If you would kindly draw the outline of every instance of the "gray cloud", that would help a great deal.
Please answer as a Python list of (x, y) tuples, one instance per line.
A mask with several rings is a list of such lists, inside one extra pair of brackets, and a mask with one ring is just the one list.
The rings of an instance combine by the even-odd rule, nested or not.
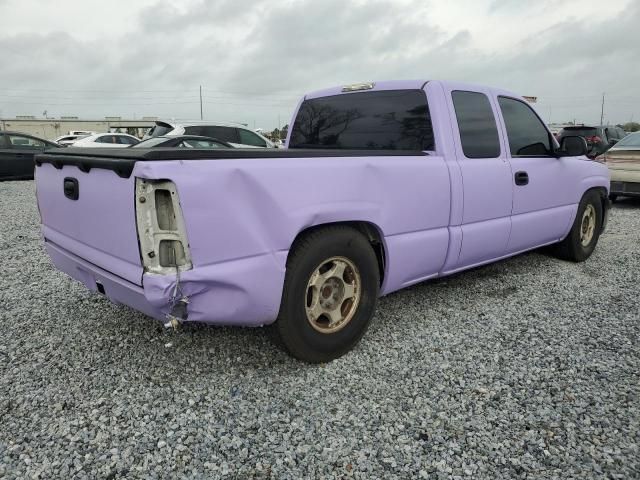
[[(296, 0), (284, 2), (239, 0), (195, 1), (185, 4), (162, 0), (138, 10), (135, 28), (88, 40), (72, 32), (0, 34), (0, 51), (4, 52), (3, 74), (0, 78), (0, 109), (5, 114), (39, 113), (44, 109), (57, 114), (72, 113), (88, 116), (147, 114), (184, 118), (199, 115), (197, 88), (204, 84), (206, 116), (213, 119), (245, 121), (269, 128), (275, 126), (279, 114), (283, 124), (301, 94), (309, 90), (356, 81), (406, 78), (440, 78), (485, 83), (540, 97), (543, 117), (553, 110), (552, 120), (576, 118), (589, 122), (599, 117), (599, 94), (608, 92), (607, 118), (615, 122), (625, 121), (640, 105), (640, 95), (634, 90), (640, 79), (636, 48), (640, 39), (640, 6), (633, 1), (617, 18), (585, 21), (574, 18), (557, 18), (537, 6), (518, 9), (519, 3), (498, 0), (468, 13), (480, 21), (499, 18), (506, 28), (527, 20), (530, 15), (547, 15), (550, 23), (540, 32), (491, 49), (480, 48), (473, 33), (460, 25), (439, 23), (432, 13), (431, 5), (419, 0), (381, 0), (350, 2), (328, 0), (321, 2)], [(0, 7), (8, 9), (6, 0), (0, 0)], [(79, 23), (84, 14), (76, 11)]]

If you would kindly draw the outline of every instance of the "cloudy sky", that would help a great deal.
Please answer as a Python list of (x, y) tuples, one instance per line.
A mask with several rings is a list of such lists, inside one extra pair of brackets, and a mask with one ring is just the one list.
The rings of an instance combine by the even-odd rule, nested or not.
[(0, 118), (18, 115), (76, 115), (86, 118), (159, 116), (164, 118), (199, 119), (199, 85), (203, 87), (205, 119), (240, 122), (267, 129), (287, 123), (300, 94), (324, 87), (371, 80), (396, 79), (448, 79), (488, 84), (539, 98), (538, 109), (545, 120), (599, 122), (601, 97), (605, 92), (605, 121), (616, 123), (640, 119), (640, 0), (521, 0), (178, 0), (94, 1), (0, 0)]

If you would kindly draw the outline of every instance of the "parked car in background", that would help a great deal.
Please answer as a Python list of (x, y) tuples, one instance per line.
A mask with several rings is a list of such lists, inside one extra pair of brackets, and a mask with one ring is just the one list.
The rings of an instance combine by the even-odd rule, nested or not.
[(16, 132), (0, 131), (0, 180), (5, 180), (32, 179), (34, 174), (34, 155), (49, 148), (59, 148), (58, 144), (40, 138)]
[(133, 148), (154, 148), (158, 147), (171, 148), (183, 148), (206, 149), (235, 148), (231, 144), (212, 138), (201, 136), (186, 135), (184, 136), (170, 137), (168, 136), (149, 138), (133, 146)]
[(93, 131), (89, 131), (75, 130), (71, 130), (70, 132), (69, 130), (69, 135), (85, 136), (92, 135), (97, 133), (99, 132)]
[(138, 144), (140, 140), (134, 136), (122, 133), (101, 133), (97, 134), (91, 135), (82, 138), (73, 143), (70, 147), (80, 147), (85, 148), (98, 147), (117, 148), (121, 148)]
[(611, 177), (610, 194), (610, 198), (613, 202), (620, 196), (629, 196), (640, 197), (640, 132), (636, 132), (627, 135), (614, 146), (598, 158), (606, 163), (609, 169)]
[(209, 122), (199, 122), (177, 123), (162, 121), (156, 121), (155, 126), (150, 129), (145, 138), (164, 136), (194, 135), (199, 136), (204, 136), (227, 142), (238, 148), (277, 148), (275, 144), (260, 134), (242, 125), (236, 124), (215, 123)]
[(557, 137), (558, 141), (567, 136), (580, 136), (585, 138), (589, 150), (588, 155), (590, 158), (594, 158), (608, 150), (611, 146), (615, 145), (618, 141), (626, 135), (624, 131), (621, 127), (613, 126), (598, 126), (576, 125), (574, 126), (567, 126), (562, 129)]
[(61, 146), (66, 147), (71, 145), (80, 139), (91, 135), (87, 133), (88, 134), (70, 134), (58, 137), (53, 141)]
[(609, 174), (604, 164), (587, 159), (584, 138), (566, 136), (558, 145), (538, 115), (522, 97), (505, 91), (459, 83), (421, 80), (369, 83), (332, 88), (307, 94), (294, 113), (287, 149), (124, 149), (99, 152), (71, 147), (37, 156), (37, 190), (45, 247), (56, 267), (96, 291), (175, 327), (183, 322), (254, 326), (274, 323), (281, 340), (294, 356), (312, 362), (328, 361), (346, 353), (362, 338), (374, 313), (378, 297), (425, 280), (445, 276), (550, 244), (560, 258), (582, 262), (592, 254), (607, 221)]

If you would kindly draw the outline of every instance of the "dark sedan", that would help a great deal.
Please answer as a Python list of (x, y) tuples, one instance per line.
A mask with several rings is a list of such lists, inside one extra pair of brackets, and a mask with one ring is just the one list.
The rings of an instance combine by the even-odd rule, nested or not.
[(33, 179), (34, 173), (34, 156), (46, 149), (51, 148), (59, 148), (58, 144), (49, 141), (25, 134), (16, 132), (0, 131), (0, 180), (10, 180)]
[(149, 138), (133, 146), (132, 148), (154, 148), (158, 147), (179, 148), (210, 149), (217, 149), (234, 148), (231, 144), (211, 137), (188, 135), (184, 135), (180, 136), (166, 136)]

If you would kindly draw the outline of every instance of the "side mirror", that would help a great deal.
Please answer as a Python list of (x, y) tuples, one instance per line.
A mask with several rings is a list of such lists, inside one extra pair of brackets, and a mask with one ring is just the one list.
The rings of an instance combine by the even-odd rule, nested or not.
[(582, 156), (587, 155), (588, 151), (587, 143), (584, 137), (576, 136), (566, 136), (561, 139), (560, 144), (560, 148), (558, 152), (557, 152), (559, 156)]

